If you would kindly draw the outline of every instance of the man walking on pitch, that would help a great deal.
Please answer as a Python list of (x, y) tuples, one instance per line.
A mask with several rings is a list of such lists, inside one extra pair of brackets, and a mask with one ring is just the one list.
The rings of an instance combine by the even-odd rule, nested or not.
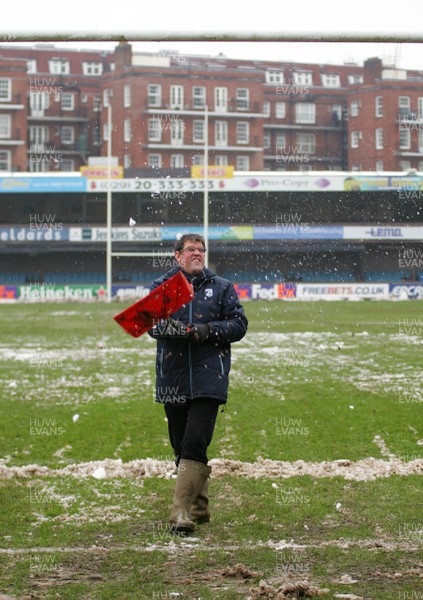
[(181, 270), (194, 289), (194, 298), (166, 320), (156, 324), (148, 333), (157, 340), (156, 375), (156, 401), (164, 404), (170, 441), (176, 458), (177, 476), (172, 510), (169, 521), (172, 531), (179, 533), (189, 533), (195, 530), (195, 523), (208, 522), (210, 518), (208, 495), (208, 485), (211, 468), (208, 464), (207, 450), (212, 438), (219, 406), (227, 402), (230, 363), (231, 343), (241, 340), (246, 333), (248, 322), (233, 286), (231, 282), (218, 276), (205, 266), (205, 251), (204, 238), (196, 234), (185, 234), (177, 241), (174, 248), (174, 254), (177, 265), (153, 282), (152, 290)]

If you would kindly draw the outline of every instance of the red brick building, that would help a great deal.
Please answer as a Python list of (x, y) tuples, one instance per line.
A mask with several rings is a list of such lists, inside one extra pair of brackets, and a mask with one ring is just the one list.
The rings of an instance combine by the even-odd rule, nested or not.
[(209, 164), (232, 165), (238, 170), (423, 170), (423, 73), (384, 67), (380, 59), (370, 59), (363, 65), (329, 65), (230, 59), (223, 57), (184, 56), (172, 52), (133, 54), (131, 44), (121, 43), (112, 52), (60, 49), (48, 44), (25, 48), (17, 46), (0, 47), (0, 171), (72, 171), (87, 163), (89, 156), (106, 156), (108, 148), (108, 104), (112, 107), (112, 153), (126, 169), (165, 168), (184, 168), (203, 163), (206, 137), (208, 142)]

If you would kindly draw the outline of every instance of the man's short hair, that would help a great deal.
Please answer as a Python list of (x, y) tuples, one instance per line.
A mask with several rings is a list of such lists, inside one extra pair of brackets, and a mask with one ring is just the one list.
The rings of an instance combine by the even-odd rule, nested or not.
[(188, 233), (183, 235), (175, 242), (174, 249), (175, 252), (178, 251), (180, 252), (184, 247), (185, 241), (196, 242), (201, 242), (203, 246), (204, 249), (205, 247), (205, 241), (203, 236), (199, 234), (192, 234)]

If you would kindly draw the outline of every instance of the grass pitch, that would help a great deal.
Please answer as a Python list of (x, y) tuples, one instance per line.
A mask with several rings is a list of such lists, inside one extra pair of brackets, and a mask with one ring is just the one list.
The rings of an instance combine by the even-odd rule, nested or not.
[(416, 464), (415, 474), (369, 479), (364, 465), (361, 480), (342, 477), (320, 478), (309, 475), (281, 478), (270, 475), (243, 477), (229, 473), (213, 478), (211, 486), (212, 522), (199, 527), (192, 539), (172, 538), (165, 527), (175, 483), (167, 477), (120, 477), (101, 479), (71, 475), (13, 475), (11, 466), (42, 465), (56, 470), (92, 461), (121, 460), (123, 464), (143, 458), (172, 461), (163, 408), (153, 402), (155, 341), (144, 335), (137, 341), (123, 332), (112, 319), (125, 305), (85, 304), (2, 305), (0, 352), (1, 419), (0, 432), (0, 552), (1, 592), (15, 598), (110, 599), (178, 598), (226, 599), (255, 597), (261, 579), (274, 588), (302, 579), (327, 592), (326, 598), (348, 593), (367, 599), (423, 599), (421, 585), (423, 417), (423, 302), (279, 302), (245, 302), (250, 325), (245, 339), (234, 345), (229, 401), (225, 412), (220, 413), (208, 457), (259, 464), (266, 460), (314, 463), (344, 459), (355, 462), (371, 458)]

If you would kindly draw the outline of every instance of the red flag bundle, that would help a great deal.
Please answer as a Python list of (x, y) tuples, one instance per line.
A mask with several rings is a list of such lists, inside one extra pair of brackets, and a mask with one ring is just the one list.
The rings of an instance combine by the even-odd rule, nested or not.
[(194, 296), (193, 287), (180, 271), (149, 293), (145, 298), (141, 299), (114, 317), (114, 319), (125, 331), (134, 337), (137, 338), (154, 326), (160, 319), (166, 319), (184, 304), (191, 301)]

